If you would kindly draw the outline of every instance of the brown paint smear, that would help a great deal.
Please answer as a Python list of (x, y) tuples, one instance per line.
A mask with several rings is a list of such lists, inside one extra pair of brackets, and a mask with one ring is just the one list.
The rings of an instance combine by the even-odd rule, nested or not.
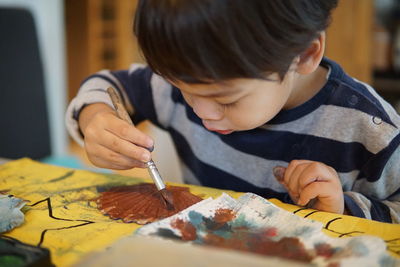
[(176, 229), (179, 229), (181, 233), (182, 237), (180, 238), (185, 241), (191, 241), (197, 239), (197, 234), (196, 229), (192, 224), (188, 223), (181, 219), (177, 219), (171, 223), (171, 226)]
[(144, 224), (156, 221), (173, 215), (202, 200), (202, 198), (192, 194), (187, 187), (171, 186), (167, 186), (167, 190), (172, 194), (174, 205), (173, 209), (167, 209), (161, 195), (157, 190), (154, 184), (146, 183), (136, 185), (115, 187), (106, 192), (102, 192), (100, 196), (97, 200), (97, 205), (99, 210), (113, 219), (122, 219), (122, 221), (127, 223), (132, 222), (140, 224)]
[(217, 223), (225, 223), (233, 220), (236, 216), (235, 212), (234, 211), (230, 209), (226, 209), (220, 208), (221, 209), (217, 209), (215, 213), (214, 218), (213, 220)]
[(222, 248), (233, 249), (242, 251), (251, 252), (263, 255), (275, 256), (294, 260), (302, 262), (311, 262), (316, 255), (330, 258), (333, 254), (332, 247), (327, 244), (318, 246), (315, 251), (311, 251), (307, 250), (302, 242), (296, 237), (284, 237), (278, 240), (274, 238), (277, 234), (276, 228), (270, 228), (254, 230), (245, 226), (234, 226), (226, 227), (228, 223), (233, 221), (236, 216), (235, 211), (228, 209), (218, 209), (215, 213), (213, 217), (207, 218), (203, 217), (203, 220), (200, 232), (205, 233), (199, 236), (198, 230), (190, 221), (186, 221), (178, 218), (170, 223), (172, 227), (179, 230), (181, 234), (181, 239), (185, 241), (192, 241), (196, 240), (197, 243)]

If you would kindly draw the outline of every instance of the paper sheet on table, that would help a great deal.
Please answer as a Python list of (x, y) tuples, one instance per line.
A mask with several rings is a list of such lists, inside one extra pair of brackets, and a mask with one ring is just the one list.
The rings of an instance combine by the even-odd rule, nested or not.
[[(39, 245), (50, 249), (53, 262), (58, 266), (66, 266), (76, 263), (81, 257), (89, 252), (103, 248), (124, 236), (130, 235), (140, 226), (135, 224), (127, 224), (110, 219), (99, 212), (93, 199), (98, 197), (100, 191), (113, 186), (128, 185), (144, 182), (150, 182), (149, 180), (116, 175), (69, 169), (44, 164), (28, 159), (20, 159), (0, 166), (0, 191), (9, 190), (9, 194), (30, 201), (24, 209), (25, 213), (25, 223), (5, 234), (32, 245)], [(400, 258), (400, 225), (387, 224), (348, 216), (319, 212), (308, 209), (302, 210), (296, 206), (283, 203), (274, 199), (269, 200), (282, 208), (303, 217), (319, 221), (324, 224), (324, 232), (330, 236), (335, 237), (357, 236), (367, 234), (381, 237), (386, 243), (389, 251), (392, 255)], [(243, 194), (196, 186), (189, 186), (192, 193), (206, 197), (217, 198), (223, 191), (236, 198)]]

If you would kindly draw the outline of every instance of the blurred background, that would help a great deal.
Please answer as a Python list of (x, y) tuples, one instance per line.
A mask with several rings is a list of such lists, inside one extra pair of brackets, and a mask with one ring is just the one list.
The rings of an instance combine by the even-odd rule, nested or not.
[[(24, 157), (28, 157), (52, 164), (83, 169), (98, 170), (89, 163), (82, 148), (72, 141), (67, 135), (64, 124), (64, 114), (67, 104), (76, 94), (82, 80), (90, 74), (105, 68), (115, 70), (128, 68), (131, 63), (143, 61), (131, 30), (132, 18), (137, 0), (0, 0), (0, 29), (2, 36), (0, 43), (0, 112), (0, 158), (14, 159)], [(400, 0), (341, 0), (339, 6), (334, 12), (332, 24), (328, 31), (326, 55), (340, 63), (348, 73), (358, 79), (369, 83), (399, 111), (400, 107)], [(175, 152), (167, 135), (148, 123), (143, 123), (140, 127), (156, 140), (154, 159), (166, 180), (180, 182), (181, 178)], [(128, 175), (147, 177), (146, 170), (134, 170), (119, 172)]]

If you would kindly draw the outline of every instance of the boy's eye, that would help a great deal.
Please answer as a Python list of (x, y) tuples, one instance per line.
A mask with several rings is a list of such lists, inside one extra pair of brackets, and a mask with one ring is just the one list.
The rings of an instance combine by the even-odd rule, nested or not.
[(233, 101), (235, 102), (225, 103), (221, 103), (219, 104), (225, 107), (233, 107), (239, 102), (237, 101)]

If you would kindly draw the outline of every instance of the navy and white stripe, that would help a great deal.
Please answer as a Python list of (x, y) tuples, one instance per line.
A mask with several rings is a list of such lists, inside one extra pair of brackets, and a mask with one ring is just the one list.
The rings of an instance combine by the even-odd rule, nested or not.
[(132, 103), (136, 113), (133, 118), (136, 123), (146, 119), (169, 132), (175, 144), (181, 161), (182, 171), (187, 182), (219, 188), (256, 193), (268, 198), (274, 197), (290, 203), (290, 198), (283, 187), (276, 181), (272, 174), (272, 168), (277, 165), (285, 165), (293, 159), (306, 159), (323, 162), (332, 167), (339, 173), (345, 195), (346, 207), (353, 215), (375, 220), (400, 223), (400, 130), (400, 118), (394, 109), (377, 94), (373, 88), (347, 76), (337, 64), (325, 58), (321, 64), (330, 69), (327, 84), (309, 101), (293, 109), (282, 111), (268, 123), (256, 129), (224, 135), (208, 131), (193, 111), (185, 102), (179, 90), (171, 85), (144, 65), (132, 65), (130, 70), (117, 72), (103, 71), (88, 78), (82, 85), (77, 97), (71, 102), (66, 116), (68, 129), (73, 137), (82, 144), (77, 122), (79, 111), (87, 104), (98, 102), (110, 103), (104, 92), (107, 87), (111, 85), (118, 88), (126, 104)]

